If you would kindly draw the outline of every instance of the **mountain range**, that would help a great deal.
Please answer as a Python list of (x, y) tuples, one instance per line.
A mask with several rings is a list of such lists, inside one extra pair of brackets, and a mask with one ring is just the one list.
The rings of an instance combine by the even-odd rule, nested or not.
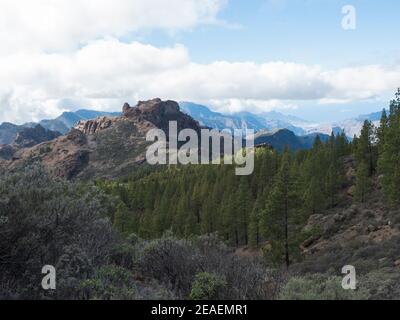
[(258, 132), (255, 136), (255, 145), (268, 145), (281, 152), (286, 148), (284, 147), (289, 147), (290, 150), (295, 151), (307, 149), (311, 149), (317, 137), (318, 136), (323, 143), (329, 140), (330, 136), (325, 134), (315, 133), (310, 134), (302, 136), (297, 136), (291, 131), (287, 129), (281, 129), (274, 132), (262, 131)]
[(207, 127), (214, 128), (221, 130), (226, 129), (240, 129), (244, 130), (248, 129), (252, 129), (257, 132), (263, 130), (272, 131), (278, 129), (287, 129), (300, 136), (308, 133), (303, 128), (311, 125), (311, 123), (305, 120), (293, 116), (287, 115), (274, 111), (259, 114), (255, 114), (248, 112), (241, 112), (230, 114), (229, 115), (211, 111), (208, 107), (190, 102), (181, 102), (180, 105), (182, 111), (186, 113), (198, 121), (202, 125)]
[[(103, 115), (95, 119), (85, 120), (79, 120), (69, 132), (64, 135), (44, 128), (39, 124), (32, 128), (26, 127), (19, 132), (11, 145), (3, 145), (0, 149), (0, 166), (8, 170), (25, 166), (28, 163), (37, 162), (42, 164), (55, 176), (67, 178), (91, 179), (95, 177), (108, 178), (120, 177), (130, 173), (135, 168), (145, 162), (146, 148), (149, 144), (146, 140), (146, 133), (152, 129), (161, 129), (167, 133), (169, 128), (169, 121), (176, 121), (178, 125), (178, 131), (188, 128), (199, 132), (204, 126), (187, 114), (181, 111), (179, 104), (173, 101), (163, 101), (159, 99), (154, 99), (147, 101), (139, 102), (135, 107), (125, 104), (120, 115)], [(293, 150), (311, 148), (317, 134), (299, 137), (286, 128), (272, 133), (260, 130), (256, 137), (256, 145), (266, 144), (281, 151), (287, 145)], [(80, 112), (80, 116), (84, 115), (91, 116), (91, 114)], [(74, 118), (71, 114), (67, 114), (69, 120)], [(64, 114), (63, 119), (67, 119)]]
[(293, 116), (287, 115), (274, 111), (257, 114), (247, 112), (243, 112), (228, 114), (224, 114), (211, 111), (207, 106), (197, 104), (189, 102), (181, 102), (180, 104), (183, 111), (191, 116), (205, 126), (220, 129), (253, 129), (257, 132), (266, 130), (272, 132), (282, 129), (287, 129), (299, 136), (319, 133), (329, 135), (333, 132), (337, 134), (343, 130), (351, 140), (355, 135), (359, 135), (365, 119), (371, 121), (378, 126), (382, 111), (365, 115), (361, 115), (355, 118), (333, 123), (316, 123)]
[[(281, 129), (288, 129), (298, 136), (306, 136), (312, 134), (324, 134), (329, 135), (333, 132), (336, 134), (343, 130), (350, 139), (359, 134), (365, 120), (371, 121), (378, 126), (382, 111), (365, 115), (335, 123), (315, 123), (293, 116), (274, 111), (257, 114), (249, 112), (241, 112), (229, 114), (225, 114), (212, 111), (209, 107), (191, 102), (179, 102), (181, 110), (199, 122), (202, 126), (221, 130), (224, 129), (252, 129), (256, 132), (265, 131), (272, 133)], [(43, 120), (38, 123), (28, 123), (21, 125), (17, 125), (10, 123), (2, 123), (0, 126), (0, 144), (11, 144), (19, 133), (25, 128), (32, 128), (39, 124), (46, 129), (64, 134), (68, 133), (79, 121), (86, 120), (91, 120), (101, 116), (114, 117), (120, 116), (122, 112), (106, 112), (82, 109), (75, 112), (65, 112), (55, 119)]]
[(118, 116), (122, 113), (118, 112), (107, 112), (88, 110), (83, 109), (75, 112), (64, 112), (58, 117), (54, 119), (42, 120), (38, 123), (31, 122), (20, 125), (16, 125), (11, 123), (5, 122), (0, 125), (0, 144), (12, 144), (14, 140), (20, 132), (27, 128), (35, 128), (38, 124), (45, 129), (64, 134), (68, 133), (72, 127), (80, 121), (85, 120), (89, 120), (94, 119), (101, 116)]
[[(7, 169), (18, 168), (32, 162), (40, 162), (56, 176), (70, 179), (75, 178), (90, 179), (94, 177), (110, 178), (124, 176), (145, 161), (146, 141), (146, 133), (152, 129), (163, 129), (167, 134), (169, 121), (177, 121), (179, 130), (190, 128), (198, 132), (205, 127), (220, 129), (256, 129), (255, 145), (267, 145), (281, 151), (287, 146), (293, 151), (311, 148), (317, 136), (323, 141), (327, 141), (330, 135), (312, 129), (312, 124), (302, 119), (273, 112), (256, 115), (246, 112), (228, 115), (214, 112), (205, 106), (189, 103), (180, 103), (154, 99), (140, 102), (135, 107), (125, 104), (121, 112), (114, 113), (85, 110), (64, 113), (54, 120), (43, 120), (38, 124), (30, 123), (19, 126), (4, 122), (0, 127), (0, 167)], [(346, 127), (330, 127), (329, 131), (325, 127), (326, 133), (334, 131), (339, 132), (344, 129), (359, 131), (365, 119), (377, 122), (381, 113), (367, 114), (346, 122)]]

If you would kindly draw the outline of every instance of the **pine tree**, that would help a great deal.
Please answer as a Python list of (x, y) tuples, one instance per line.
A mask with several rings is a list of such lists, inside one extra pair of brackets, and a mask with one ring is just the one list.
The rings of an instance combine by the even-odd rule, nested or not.
[(379, 172), (383, 175), (382, 184), (385, 195), (389, 199), (392, 204), (400, 204), (400, 89), (399, 89), (394, 100), (391, 101), (390, 106), (390, 113), (387, 127), (384, 134), (384, 143), (381, 147), (382, 153), (381, 151), (379, 162)]
[(344, 156), (349, 154), (349, 145), (347, 137), (344, 131), (342, 129), (342, 131), (336, 138), (336, 148), (337, 156), (340, 157)]
[(356, 179), (356, 200), (361, 202), (364, 203), (368, 194), (370, 191), (371, 185), (370, 187), (369, 169), (369, 165), (364, 162), (362, 162), (362, 163), (358, 165)]
[(114, 227), (122, 234), (127, 235), (128, 231), (129, 218), (129, 214), (128, 209), (125, 204), (121, 201), (117, 204), (116, 212), (114, 216)]
[(287, 269), (291, 263), (291, 250), (296, 244), (292, 243), (291, 224), (295, 219), (297, 203), (296, 198), (293, 192), (295, 188), (293, 188), (294, 183), (292, 175), (291, 158), (289, 151), (286, 150), (282, 159), (282, 163), (273, 188), (268, 198), (266, 208), (263, 213), (262, 218), (263, 233), (270, 243), (271, 247), (269, 254), (273, 262), (282, 262), (282, 256)]
[(379, 127), (377, 130), (378, 145), (379, 153), (380, 155), (384, 151), (385, 139), (385, 138), (389, 123), (389, 118), (388, 120), (387, 114), (385, 109), (383, 109)]
[(253, 201), (251, 191), (246, 181), (246, 177), (241, 177), (241, 181), (237, 193), (238, 202), (237, 203), (239, 230), (240, 237), (244, 244), (247, 245), (249, 241), (248, 230), (249, 222), (249, 218), (253, 208)]
[(249, 236), (249, 243), (251, 247), (259, 247), (260, 242), (261, 238), (260, 231), (260, 214), (262, 210), (261, 200), (261, 196), (259, 196), (250, 215), (249, 222), (248, 232)]
[(304, 198), (304, 207), (306, 210), (306, 214), (315, 214), (319, 212), (324, 206), (324, 200), (325, 200), (324, 196), (322, 192), (321, 183), (319, 179), (315, 177), (312, 177), (308, 188), (305, 193)]
[(375, 171), (377, 158), (376, 155), (376, 151), (372, 141), (373, 139), (373, 125), (369, 120), (365, 120), (360, 136), (357, 142), (356, 157), (359, 164), (363, 162), (368, 165), (368, 172), (370, 177)]

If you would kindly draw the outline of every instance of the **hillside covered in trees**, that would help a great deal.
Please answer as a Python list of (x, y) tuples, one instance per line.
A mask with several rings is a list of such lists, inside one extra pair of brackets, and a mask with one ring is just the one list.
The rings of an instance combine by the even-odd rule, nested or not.
[[(398, 269), (400, 261), (400, 89), (388, 110), (383, 113), (379, 129), (366, 120), (360, 136), (349, 142), (344, 134), (332, 135), (326, 143), (317, 138), (311, 150), (287, 150), (281, 152), (265, 147), (256, 148), (255, 171), (251, 176), (236, 176), (234, 167), (227, 165), (144, 167), (132, 173), (128, 178), (87, 182), (67, 181), (50, 177), (44, 169), (36, 165), (0, 174), (0, 298), (117, 299), (305, 299), (400, 298)], [(55, 265), (58, 271), (58, 291), (45, 293), (38, 286), (41, 278), (40, 267), (45, 264)], [(341, 290), (340, 267), (352, 263), (360, 272), (358, 291)]]

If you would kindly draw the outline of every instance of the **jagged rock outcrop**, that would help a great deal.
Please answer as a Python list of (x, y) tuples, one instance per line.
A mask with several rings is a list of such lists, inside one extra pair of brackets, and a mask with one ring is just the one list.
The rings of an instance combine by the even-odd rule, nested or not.
[(94, 134), (99, 131), (106, 129), (110, 127), (112, 123), (112, 119), (105, 117), (101, 117), (94, 120), (80, 121), (74, 128), (86, 134)]
[(200, 129), (199, 123), (189, 116), (181, 112), (178, 103), (170, 100), (166, 101), (157, 98), (147, 101), (139, 101), (136, 107), (131, 107), (126, 103), (123, 108), (123, 116), (129, 118), (136, 118), (140, 121), (146, 121), (152, 123), (154, 126), (163, 130), (168, 134), (170, 121), (177, 121), (178, 126), (178, 130), (189, 128), (196, 130), (196, 131)]

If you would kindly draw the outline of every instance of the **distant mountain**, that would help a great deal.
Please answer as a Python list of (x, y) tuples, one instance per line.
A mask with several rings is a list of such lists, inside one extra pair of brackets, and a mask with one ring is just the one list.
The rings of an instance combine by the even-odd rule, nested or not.
[(241, 112), (230, 114), (229, 115), (211, 111), (207, 106), (197, 104), (189, 102), (181, 102), (180, 105), (182, 111), (186, 113), (198, 121), (201, 125), (221, 130), (226, 129), (252, 129), (256, 131), (265, 130), (271, 131), (279, 129), (288, 129), (299, 135), (303, 135), (307, 133), (302, 127), (310, 124), (307, 121), (293, 116), (289, 116), (275, 111), (258, 114), (254, 114), (249, 112)]
[(82, 109), (84, 110), (79, 110), (75, 112), (65, 112), (57, 118), (50, 120), (42, 120), (39, 124), (45, 128), (51, 130), (60, 132), (63, 134), (67, 133), (68, 131), (80, 121), (85, 120), (91, 120), (101, 116), (107, 116), (112, 117), (122, 115), (118, 112), (105, 112), (89, 110)]
[[(5, 144), (0, 145), (0, 159), (11, 160), (16, 152), (21, 149), (25, 148), (29, 148), (35, 146), (44, 142), (47, 142), (55, 139), (61, 135), (61, 133), (43, 128), (42, 126), (38, 124), (34, 127), (30, 127), (16, 126), (15, 125), (9, 126), (6, 125), (2, 128), (7, 127), (12, 128), (18, 131), (15, 137), (12, 142)], [(7, 132), (12, 132), (11, 130)]]
[(253, 129), (257, 132), (262, 131), (272, 132), (281, 129), (287, 129), (293, 132), (298, 136), (321, 133), (329, 135), (333, 132), (337, 134), (344, 131), (349, 138), (353, 138), (354, 135), (359, 135), (365, 120), (372, 121), (375, 125), (379, 125), (382, 112), (377, 112), (365, 115), (361, 115), (357, 118), (349, 119), (340, 122), (330, 123), (314, 123), (292, 116), (283, 114), (275, 111), (258, 114), (254, 114), (249, 112), (241, 112), (228, 115), (211, 111), (208, 107), (190, 102), (180, 102), (182, 110), (204, 125), (212, 128), (223, 129)]
[(352, 119), (348, 119), (340, 122), (323, 124), (318, 125), (309, 127), (310, 128), (305, 128), (308, 133), (313, 133), (318, 132), (322, 133), (329, 134), (333, 131), (335, 134), (343, 130), (348, 138), (353, 138), (355, 134), (357, 137), (361, 132), (365, 120), (371, 121), (375, 126), (380, 126), (380, 120), (382, 115), (382, 111), (379, 112), (375, 112), (370, 114), (362, 115)]
[(303, 136), (297, 136), (291, 131), (287, 129), (282, 129), (275, 132), (265, 132), (261, 131), (255, 135), (255, 145), (267, 144), (271, 146), (275, 149), (279, 151), (283, 151), (288, 146), (290, 150), (295, 151), (305, 149), (311, 149), (318, 135), (323, 142), (328, 141), (330, 135), (320, 134), (316, 134), (316, 133)]
[(5, 122), (0, 125), (0, 145), (7, 144), (11, 144), (14, 140), (18, 133), (23, 130), (26, 126), (21, 126), (10, 123)]
[(360, 116), (356, 118), (356, 120), (363, 121), (368, 120), (374, 122), (378, 121), (380, 122), (382, 115), (383, 111), (378, 111), (380, 112), (377, 112), (365, 115), (360, 115)]

